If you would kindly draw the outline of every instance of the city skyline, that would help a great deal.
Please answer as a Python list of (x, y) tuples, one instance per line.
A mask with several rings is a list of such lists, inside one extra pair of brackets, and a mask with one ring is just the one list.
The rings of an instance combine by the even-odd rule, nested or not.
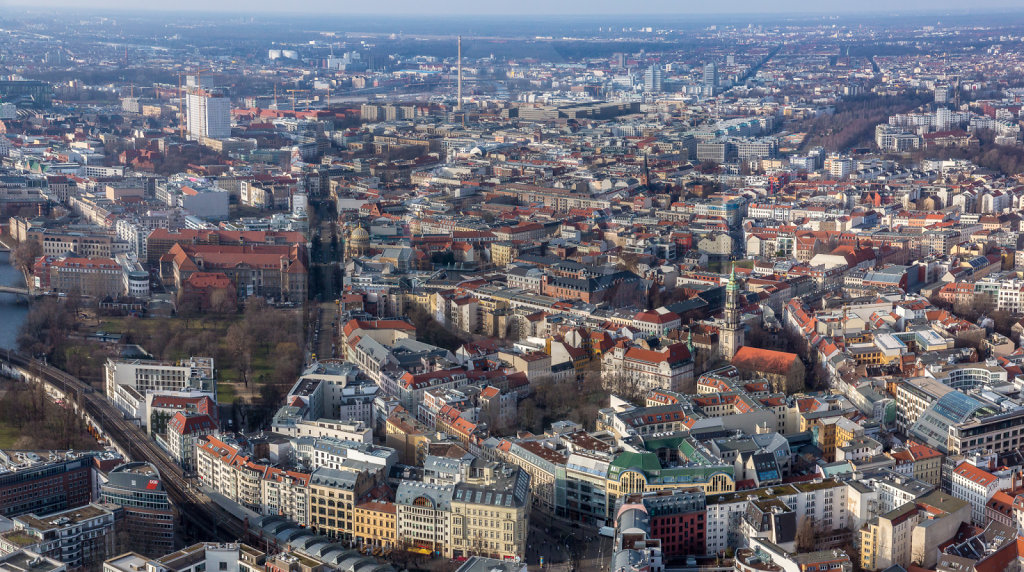
[(1024, 563), (1024, 0), (853, 2), (613, 3), (608, 0), (516, 3), (312, 2), (295, 4), (232, 0), (141, 5), (112, 0), (0, 0), (0, 572), (577, 572), (1016, 572)]
[(0, 3), (0, 7), (37, 8), (43, 9), (60, 8), (79, 10), (125, 10), (133, 12), (176, 12), (189, 11), (213, 13), (280, 14), (318, 14), (398, 17), (411, 15), (444, 16), (577, 16), (582, 18), (606, 16), (666, 16), (809, 15), (818, 16), (841, 15), (909, 15), (953, 13), (981, 13), (997, 11), (1024, 12), (1024, 7), (1013, 0), (986, 0), (965, 5), (951, 0), (930, 1), (922, 0), (908, 0), (896, 6), (881, 0), (870, 0), (853, 4), (836, 0), (817, 2), (798, 0), (767, 4), (750, 0), (740, 0), (727, 5), (718, 4), (684, 5), (668, 0), (655, 0), (624, 10), (621, 3), (604, 0), (589, 3), (578, 0), (555, 3), (533, 0), (516, 3), (517, 9), (509, 10), (505, 4), (494, 5), (464, 0), (447, 1), (441, 6), (431, 5), (428, 9), (421, 3), (410, 0), (389, 0), (383, 3), (332, 2), (320, 0), (303, 4), (301, 8), (263, 0), (226, 0), (212, 4), (195, 0), (177, 2), (173, 11), (160, 6), (149, 6), (115, 0), (88, 0), (84, 2), (65, 0), (7, 0)]

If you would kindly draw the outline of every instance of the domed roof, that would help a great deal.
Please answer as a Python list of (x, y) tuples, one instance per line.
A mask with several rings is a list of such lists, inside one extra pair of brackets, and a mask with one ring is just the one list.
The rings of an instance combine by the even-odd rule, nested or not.
[(369, 235), (367, 231), (361, 227), (358, 227), (351, 231), (350, 235), (350, 239), (355, 240), (369, 240)]

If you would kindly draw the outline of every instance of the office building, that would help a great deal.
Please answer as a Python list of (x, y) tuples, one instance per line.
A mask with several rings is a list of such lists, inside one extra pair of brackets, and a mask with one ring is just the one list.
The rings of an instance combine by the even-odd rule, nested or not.
[(704, 66), (703, 75), (703, 91), (705, 96), (712, 96), (715, 94), (718, 84), (718, 74), (717, 65), (713, 62), (709, 62)]
[(96, 570), (104, 559), (116, 553), (119, 549), (122, 514), (120, 507), (114, 505), (94, 503), (45, 516), (27, 514), (13, 518), (13, 529), (0, 535), (0, 553), (7, 554), (25, 549), (62, 562), (71, 570)]
[[(55, 259), (48, 257), (40, 257), (32, 270), (35, 276), (35, 289), (39, 291), (63, 293), (77, 293), (83, 296), (98, 298), (111, 297), (118, 297), (126, 293), (125, 286), (125, 274), (123, 268), (114, 260), (107, 258), (92, 258), (70, 257)], [(145, 281), (148, 287), (148, 275)]]
[(230, 100), (225, 96), (204, 91), (198, 90), (187, 94), (186, 98), (187, 106), (187, 130), (191, 138), (196, 139), (204, 138), (221, 139), (227, 138), (231, 136), (230, 113)]
[(38, 453), (27, 451), (0, 451), (0, 516), (11, 517), (26, 513), (45, 514), (87, 505), (91, 500), (93, 456), (73, 453)]
[(44, 556), (34, 551), (22, 549), (0, 557), (0, 572), (66, 572), (67, 566), (58, 560)]
[(159, 472), (153, 465), (143, 462), (123, 464), (109, 473), (107, 482), (101, 485), (100, 496), (102, 502), (123, 507), (125, 528), (132, 532), (128, 537), (128, 549), (144, 554), (153, 556), (167, 553), (174, 548), (175, 511), (163, 486)]
[(643, 78), (643, 91), (646, 93), (660, 93), (662, 90), (662, 77), (663, 73), (661, 68), (656, 65), (652, 65), (645, 70)]
[(442, 481), (437, 484), (403, 480), (396, 491), (397, 535), (398, 544), (431, 551), (438, 551), (447, 558), (467, 557), (473, 555), (485, 556), (507, 560), (525, 556), (527, 530), (530, 507), (530, 476), (526, 471), (499, 466), (493, 463), (472, 462), (463, 467), (456, 483)]
[(618, 529), (642, 527), (647, 537), (660, 540), (663, 557), (667, 560), (683, 558), (687, 556), (704, 554), (706, 549), (706, 521), (705, 492), (698, 488), (659, 491), (627, 495), (621, 498), (619, 506), (616, 511), (616, 523)]

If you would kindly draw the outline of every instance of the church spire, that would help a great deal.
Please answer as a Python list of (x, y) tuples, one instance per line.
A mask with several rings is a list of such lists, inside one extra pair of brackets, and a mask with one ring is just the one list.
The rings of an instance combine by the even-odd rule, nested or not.
[(735, 263), (733, 263), (726, 289), (726, 295), (724, 313), (724, 322), (719, 332), (719, 349), (723, 358), (729, 360), (744, 343), (744, 329), (741, 323), (741, 314), (739, 300), (739, 283), (736, 278), (735, 269)]

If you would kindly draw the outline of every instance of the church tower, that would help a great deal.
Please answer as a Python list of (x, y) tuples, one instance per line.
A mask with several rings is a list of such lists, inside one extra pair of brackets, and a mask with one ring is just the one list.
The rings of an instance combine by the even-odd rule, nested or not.
[(744, 346), (744, 329), (740, 321), (739, 294), (739, 284), (736, 279), (734, 264), (726, 288), (726, 298), (724, 314), (724, 323), (719, 332), (719, 346), (722, 357), (726, 360), (731, 360), (740, 347)]

